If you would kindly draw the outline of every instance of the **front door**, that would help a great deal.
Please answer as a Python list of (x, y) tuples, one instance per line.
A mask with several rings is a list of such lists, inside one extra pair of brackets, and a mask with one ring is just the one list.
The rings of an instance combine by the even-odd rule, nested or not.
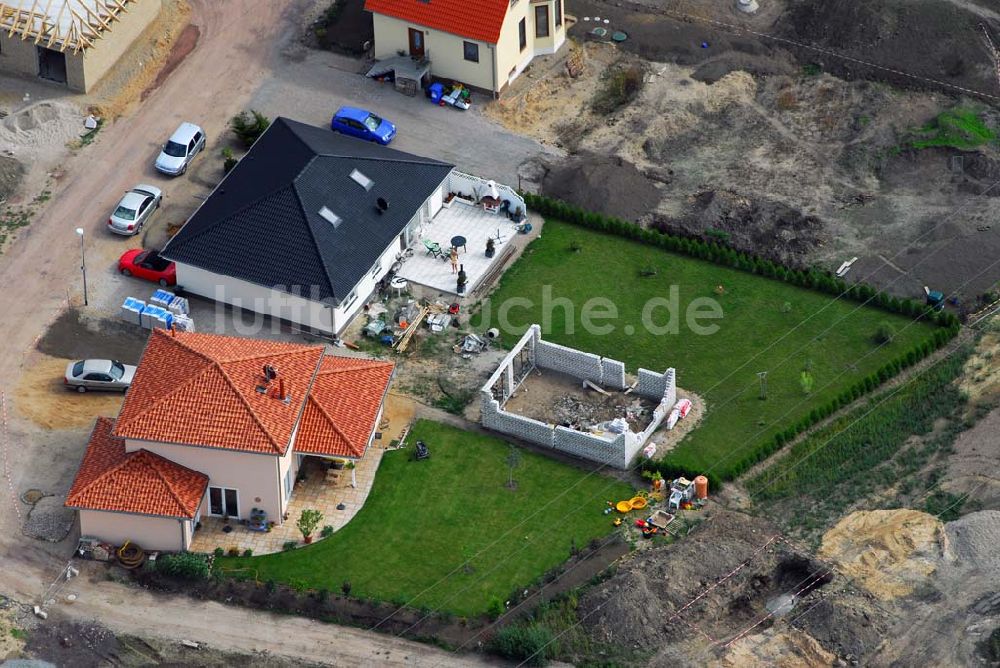
[(424, 36), (422, 30), (409, 28), (409, 52), (412, 57), (417, 58), (423, 58), (425, 53)]
[(217, 487), (209, 487), (210, 514), (214, 516), (218, 516), (239, 517), (238, 496), (237, 490), (233, 489)]

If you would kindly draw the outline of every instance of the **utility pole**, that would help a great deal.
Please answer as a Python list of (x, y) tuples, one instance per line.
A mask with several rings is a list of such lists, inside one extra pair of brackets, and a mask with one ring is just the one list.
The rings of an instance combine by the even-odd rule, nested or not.
[(760, 388), (759, 395), (759, 399), (766, 400), (767, 396), (767, 371), (757, 372)]
[(77, 234), (80, 238), (81, 260), (81, 267), (83, 283), (84, 306), (88, 305), (87, 279), (86, 274), (85, 249), (84, 246), (84, 229), (79, 227), (75, 229)]

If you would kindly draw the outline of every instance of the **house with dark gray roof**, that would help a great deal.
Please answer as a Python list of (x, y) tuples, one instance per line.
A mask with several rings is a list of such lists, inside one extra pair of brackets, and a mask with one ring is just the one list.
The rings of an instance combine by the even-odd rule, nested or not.
[(453, 165), (397, 151), (284, 118), (277, 118), (160, 253), (177, 264), (177, 284), (185, 291), (334, 335), (342, 331), (393, 265), (399, 253), (416, 241), (420, 228), (441, 210)]

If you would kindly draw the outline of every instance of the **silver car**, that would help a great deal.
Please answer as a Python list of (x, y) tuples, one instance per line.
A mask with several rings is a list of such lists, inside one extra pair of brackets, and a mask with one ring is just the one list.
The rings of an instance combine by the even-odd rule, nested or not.
[(123, 364), (117, 360), (95, 359), (89, 359), (69, 363), (65, 372), (64, 383), (67, 387), (75, 388), (79, 392), (85, 392), (89, 390), (101, 390), (124, 391), (128, 389), (134, 377), (136, 370), (135, 366)]
[(107, 223), (109, 230), (115, 233), (125, 235), (133, 235), (138, 233), (154, 211), (159, 207), (162, 199), (162, 191), (154, 186), (146, 184), (141, 184), (126, 192), (109, 218)]
[(163, 147), (155, 162), (155, 168), (160, 172), (168, 175), (175, 176), (183, 174), (196, 154), (203, 150), (206, 144), (205, 132), (198, 126), (184, 121), (175, 131)]

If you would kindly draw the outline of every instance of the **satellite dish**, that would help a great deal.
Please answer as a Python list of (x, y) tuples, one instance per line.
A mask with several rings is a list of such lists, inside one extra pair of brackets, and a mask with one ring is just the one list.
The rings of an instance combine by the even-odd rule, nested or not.
[(377, 208), (384, 213), (388, 208), (388, 202), (383, 198), (379, 197), (376, 201)]

